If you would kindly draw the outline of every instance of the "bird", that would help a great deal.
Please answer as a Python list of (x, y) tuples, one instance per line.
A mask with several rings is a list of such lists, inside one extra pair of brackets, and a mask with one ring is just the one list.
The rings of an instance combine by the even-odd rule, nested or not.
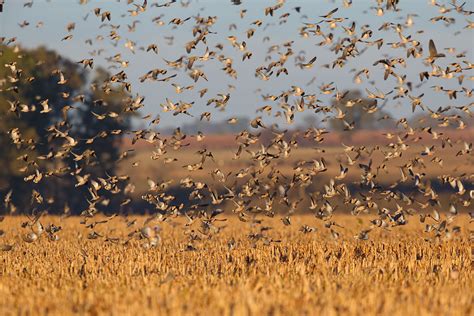
[[(64, 229), (52, 223), (44, 227), (37, 209), (54, 212), (55, 199), (67, 201), (62, 208), (79, 213), (89, 242), (139, 244), (142, 252), (160, 246), (162, 227), (182, 227), (187, 240), (179, 249), (199, 253), (216, 236), (233, 224), (225, 218), (232, 213), (243, 227), (253, 230), (247, 237), (256, 248), (276, 243), (265, 220), (272, 217), (285, 232), (300, 228), (301, 233), (326, 233), (338, 243), (346, 240), (347, 230), (338, 223), (338, 213), (344, 211), (363, 221), (354, 237), (358, 243), (369, 239), (380, 230), (385, 234), (405, 225), (417, 212), (428, 233), (447, 238), (456, 231), (453, 220), (472, 204), (471, 169), (472, 77), (473, 63), (469, 61), (468, 32), (474, 28), (466, 3), (431, 3), (438, 12), (435, 16), (426, 16), (431, 10), (411, 12), (409, 3), (403, 10), (398, 0), (376, 1), (375, 5), (344, 0), (342, 6), (318, 12), (308, 4), (294, 5), (281, 1), (249, 11), (244, 1), (231, 1), (212, 14), (205, 13), (210, 4), (170, 0), (150, 3), (144, 1), (128, 1), (124, 13), (113, 7), (88, 7), (88, 15), (69, 19), (56, 35), (42, 32), (48, 21), (28, 21), (20, 11), (14, 25), (58, 48), (54, 53), (42, 48), (34, 56), (21, 31), (16, 37), (0, 37), (3, 71), (0, 86), (7, 110), (1, 115), (9, 151), (6, 166), (14, 166), (14, 181), (1, 181), (5, 210), (12, 212), (28, 202), (35, 215), (27, 221), (18, 240), (42, 245), (45, 238), (57, 242)], [(108, 209), (119, 215), (138, 208), (149, 215), (144, 221), (123, 217), (124, 235), (106, 228), (116, 220), (100, 218)], [(298, 212), (311, 212), (313, 222), (299, 225)], [(441, 37), (452, 36), (454, 45), (437, 50)], [(15, 251), (23, 246), (8, 241), (1, 246), (3, 251)], [(243, 244), (236, 237), (227, 243), (226, 250), (240, 248)], [(18, 180), (31, 190), (22, 194)], [(370, 220), (355, 216), (370, 213)], [(79, 5), (88, 6), (88, 0), (80, 0)], [(142, 35), (156, 32), (159, 38)], [(33, 6), (33, 2), (26, 2), (25, 10)], [(181, 216), (186, 224), (177, 224)], [(432, 23), (429, 30), (423, 21)], [(113, 150), (104, 152), (111, 143)], [(81, 56), (73, 60), (65, 56)], [(242, 6), (234, 11), (231, 5)]]
[(429, 41), (429, 56), (427, 59), (428, 62), (433, 63), (437, 58), (446, 57), (446, 55), (441, 53), (440, 55), (437, 50), (434, 42), (431, 38)]

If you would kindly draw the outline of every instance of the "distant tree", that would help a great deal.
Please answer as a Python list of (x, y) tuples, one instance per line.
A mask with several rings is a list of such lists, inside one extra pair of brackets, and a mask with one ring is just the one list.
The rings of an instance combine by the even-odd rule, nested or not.
[(381, 109), (379, 104), (375, 107), (377, 101), (372, 99), (364, 98), (359, 90), (351, 90), (349, 91), (343, 92), (344, 97), (339, 100), (334, 99), (332, 102), (332, 107), (341, 113), (345, 117), (341, 118), (331, 118), (329, 122), (330, 128), (336, 131), (348, 131), (365, 130), (388, 129), (396, 127), (393, 119), (389, 116), (387, 112)]
[[(71, 135), (76, 139), (84, 140), (73, 149), (79, 153), (93, 153), (90, 158), (84, 160), (80, 166), (82, 176), (90, 175), (92, 180), (97, 181), (97, 177), (108, 178), (116, 173), (117, 162), (120, 158), (123, 134), (131, 129), (132, 114), (126, 112), (126, 106), (129, 96), (123, 89), (122, 85), (117, 84), (110, 86), (110, 74), (102, 68), (97, 68), (93, 80), (82, 104), (78, 105), (73, 117), (75, 123), (72, 128)], [(117, 212), (125, 198), (123, 192), (125, 181), (121, 181), (114, 190), (101, 190), (102, 202), (104, 211)], [(72, 169), (77, 168), (76, 155), (68, 156), (69, 165)], [(75, 201), (75, 205), (83, 208), (86, 204), (84, 199)], [(88, 188), (84, 187), (81, 192), (89, 196)]]
[[(455, 111), (452, 109), (442, 113), (439, 117), (432, 114), (436, 114), (440, 109), (434, 110), (429, 109), (425, 112), (415, 113), (409, 120), (409, 125), (415, 128), (429, 128), (436, 129), (443, 128), (454, 129), (459, 128), (460, 121), (462, 121), (464, 125), (468, 127), (473, 126), (474, 121), (474, 117), (463, 112)], [(457, 116), (460, 120), (447, 120), (446, 118), (450, 116)], [(450, 123), (447, 126), (446, 123)]]
[[(105, 178), (115, 173), (115, 164), (111, 162), (117, 159), (121, 135), (130, 128), (130, 121), (127, 115), (123, 115), (123, 100), (128, 94), (118, 87), (112, 88), (102, 86), (110, 75), (101, 68), (90, 74), (77, 64), (43, 47), (27, 50), (16, 47), (0, 46), (0, 144), (2, 150), (0, 154), (0, 196), (9, 196), (12, 189), (11, 202), (3, 203), (9, 209), (16, 208), (26, 211), (36, 208), (47, 208), (51, 212), (62, 211), (67, 204), (76, 213), (87, 205), (88, 192), (87, 185), (83, 186), (83, 194), (77, 194), (78, 176), (87, 175), (91, 179)], [(73, 146), (65, 146), (64, 132), (78, 143)], [(91, 75), (94, 89), (87, 87), (86, 83), (91, 81)], [(92, 112), (106, 117), (95, 116)], [(112, 127), (116, 132), (111, 135)]]
[(303, 128), (303, 129), (312, 128), (316, 127), (318, 120), (316, 116), (317, 115), (311, 114), (313, 115), (308, 115), (303, 118), (304, 123)]
[[(47, 128), (59, 120), (63, 109), (69, 101), (64, 96), (76, 94), (85, 82), (85, 73), (74, 63), (62, 58), (54, 52), (42, 47), (29, 51), (4, 46), (0, 46), (0, 88), (1, 92), (0, 99), (0, 143), (2, 150), (0, 154), (0, 162), (2, 166), (0, 176), (0, 192), (7, 193), (11, 188), (15, 188), (14, 194), (12, 194), (13, 202), (22, 209), (27, 209), (30, 199), (30, 192), (40, 186), (32, 182), (25, 182), (24, 178), (28, 176), (35, 167), (45, 163), (37, 162), (36, 158), (47, 153), (53, 144), (48, 142), (47, 133)], [(13, 135), (18, 135), (27, 142), (12, 144)], [(43, 111), (42, 102), (46, 102), (52, 110), (48, 114)], [(61, 75), (68, 80), (60, 84)]]
[[(195, 134), (199, 132), (206, 134), (231, 134), (238, 133), (243, 130), (248, 128), (250, 123), (249, 118), (245, 117), (238, 117), (237, 122), (233, 124), (229, 124), (226, 120), (214, 122), (213, 121), (209, 122), (202, 120), (196, 119), (190, 123), (186, 123), (182, 125), (181, 130), (186, 134)], [(169, 128), (161, 131), (166, 134), (172, 134), (174, 128)]]

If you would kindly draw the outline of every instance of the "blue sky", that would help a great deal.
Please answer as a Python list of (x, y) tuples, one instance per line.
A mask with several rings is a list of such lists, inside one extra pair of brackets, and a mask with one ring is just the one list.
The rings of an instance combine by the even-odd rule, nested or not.
[[(32, 8), (24, 7), (25, 0), (6, 0), (4, 11), (0, 16), (0, 36), (15, 37), (22, 46), (29, 47), (44, 45), (75, 61), (90, 57), (90, 52), (100, 49), (105, 50), (100, 56), (93, 56), (96, 65), (111, 66), (104, 58), (120, 53), (123, 59), (129, 61), (129, 66), (124, 69), (133, 87), (133, 92), (146, 97), (143, 114), (161, 114), (163, 127), (175, 126), (194, 119), (184, 115), (173, 116), (169, 113), (162, 113), (160, 105), (168, 98), (173, 101), (196, 102), (190, 113), (197, 117), (204, 111), (212, 112), (213, 120), (220, 120), (234, 116), (255, 116), (255, 109), (271, 103), (262, 99), (261, 94), (278, 94), (294, 85), (304, 88), (308, 94), (316, 93), (323, 104), (329, 104), (330, 96), (320, 95), (318, 86), (332, 82), (340, 90), (352, 88), (387, 91), (396, 85), (394, 78), (384, 81), (381, 67), (372, 67), (373, 61), (387, 57), (407, 57), (403, 49), (392, 49), (386, 43), (380, 51), (373, 47), (341, 69), (327, 69), (321, 66), (335, 59), (328, 46), (316, 46), (322, 37), (301, 38), (297, 32), (304, 24), (321, 21), (318, 17), (339, 6), (339, 11), (333, 16), (349, 18), (340, 24), (349, 27), (352, 20), (356, 22), (359, 36), (361, 26), (368, 24), (373, 31), (373, 40), (381, 38), (387, 43), (400, 40), (394, 31), (377, 31), (383, 22), (404, 23), (408, 14), (417, 14), (413, 19), (415, 24), (402, 32), (421, 42), (426, 55), (428, 50), (428, 39), (433, 38), (439, 51), (447, 47), (455, 47), (458, 53), (466, 50), (466, 57), (459, 60), (472, 61), (474, 42), (472, 30), (463, 29), (469, 18), (452, 11), (445, 15), (455, 17), (456, 23), (446, 27), (443, 22), (430, 23), (429, 18), (441, 15), (438, 8), (430, 5), (428, 0), (400, 1), (400, 12), (389, 12), (380, 17), (375, 14), (376, 1), (357, 1), (349, 8), (343, 8), (342, 1), (289, 1), (271, 17), (264, 15), (264, 8), (276, 4), (276, 1), (257, 1), (243, 0), (243, 5), (235, 6), (224, 0), (193, 1), (185, 8), (178, 2), (167, 8), (150, 7), (154, 3), (165, 3), (150, 0), (148, 10), (133, 18), (128, 11), (135, 8), (124, 0), (97, 1), (91, 0), (85, 5), (80, 5), (78, 0), (34, 0)], [(170, 83), (158, 82), (139, 83), (138, 78), (152, 68), (168, 68), (163, 59), (174, 60), (185, 54), (184, 44), (193, 38), (191, 32), (194, 23), (192, 19), (175, 28), (167, 23), (174, 17), (185, 18), (198, 15), (218, 17), (217, 23), (210, 29), (217, 34), (210, 34), (207, 38), (207, 46), (213, 51), (218, 43), (224, 44), (223, 55), (234, 59), (233, 67), (238, 71), (237, 81), (223, 74), (221, 63), (213, 59), (201, 65), (209, 81), (199, 80), (193, 90), (177, 95)], [(279, 45), (292, 40), (294, 55), (286, 64), (290, 75), (263, 81), (254, 76), (255, 68), (270, 62), (265, 60), (270, 45)], [(414, 90), (413, 95), (426, 94), (423, 100), (432, 110), (441, 106), (467, 104), (470, 100), (463, 98), (454, 101), (432, 92), (431, 85), (438, 84), (446, 88), (457, 88), (456, 80), (434, 79), (427, 84)], [(122, 37), (115, 48), (108, 37), (111, 27), (101, 27), (102, 23), (93, 13), (94, 8), (111, 11), (113, 25), (121, 24), (118, 33)], [(396, 117), (411, 115), (411, 107), (408, 99), (390, 100), (384, 108)], [(410, 58), (406, 68), (400, 68), (399, 72), (417, 84), (419, 71), (431, 69), (422, 64), (422, 60)], [(205, 105), (208, 98), (214, 97), (219, 93), (232, 95), (225, 112), (221, 112)], [(246, 41), (248, 50), (254, 54), (250, 60), (242, 62), (242, 52), (231, 46), (227, 38), (230, 34), (236, 36), (238, 41)], [(354, 84), (351, 69), (369, 68), (374, 85), (368, 82)], [(137, 49), (135, 54), (123, 46), (128, 39), (136, 42), (138, 47), (156, 43), (159, 48), (159, 55)], [(308, 60), (315, 56), (319, 57), (313, 68), (304, 70), (294, 67), (294, 56), (302, 54)], [(185, 72), (169, 70), (169, 74), (178, 73), (174, 82), (184, 87), (193, 83)], [(67, 34), (66, 27), (69, 22), (76, 22), (72, 40), (60, 41)], [(335, 38), (343, 36), (341, 29), (331, 30), (322, 23), (321, 27), (324, 33), (334, 32)], [(206, 46), (201, 43), (191, 54), (200, 56), (205, 52)], [(288, 22), (279, 26), (279, 16), (290, 11)], [(444, 66), (457, 60), (449, 53), (447, 58), (438, 62)], [(246, 31), (251, 27), (256, 29), (256, 35), (250, 39), (246, 39)], [(296, 114), (296, 122), (300, 122), (305, 115), (315, 115), (308, 111)], [(202, 100), (197, 94), (202, 88), (208, 88), (209, 92)], [(157, 26), (151, 19), (160, 16), (165, 25)], [(134, 32), (129, 32), (127, 26), (135, 21), (139, 21)], [(264, 23), (260, 28), (250, 24), (260, 18)], [(166, 36), (174, 36), (173, 46), (167, 44)], [(239, 14), (241, 9), (248, 9), (245, 18), (241, 19)], [(473, 4), (467, 0), (466, 9), (474, 10)], [(237, 30), (228, 31), (231, 23), (236, 23)], [(18, 25), (26, 20), (31, 24), (23, 28)], [(305, 85), (315, 76), (315, 83), (309, 87)], [(472, 88), (472, 81), (465, 81), (463, 86)], [(449, 1), (437, 1), (450, 9)], [(296, 6), (301, 6), (301, 14), (292, 9)], [(93, 39), (93, 46), (84, 43), (87, 39)], [(272, 60), (278, 60), (278, 54), (272, 53)], [(263, 44), (262, 39), (267, 36), (271, 39)], [(277, 122), (284, 127), (283, 119), (279, 118)], [(114, 74), (122, 69), (109, 69)], [(277, 103), (273, 103), (274, 113), (277, 109)], [(228, 85), (236, 86), (234, 90), (230, 90)], [(104, 40), (97, 40), (97, 36), (102, 36)], [(283, 53), (287, 48), (280, 47)], [(40, 21), (43, 25), (36, 27)], [(82, 19), (88, 14), (87, 20)]]

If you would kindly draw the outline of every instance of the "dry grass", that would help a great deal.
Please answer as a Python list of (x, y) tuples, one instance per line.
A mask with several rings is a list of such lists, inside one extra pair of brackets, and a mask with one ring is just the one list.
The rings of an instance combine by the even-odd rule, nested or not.
[[(180, 179), (191, 177), (195, 180), (210, 183), (214, 182), (209, 174), (217, 168), (226, 174), (230, 172), (234, 173), (251, 165), (252, 161), (249, 154), (244, 152), (239, 160), (232, 160), (235, 150), (227, 148), (211, 150), (216, 161), (207, 160), (202, 170), (189, 172), (182, 166), (199, 162), (201, 156), (196, 154), (197, 148), (183, 149), (176, 151), (170, 151), (158, 160), (151, 160), (151, 148), (140, 148), (133, 157), (123, 162), (120, 167), (122, 173), (131, 176), (131, 182), (136, 185), (136, 195), (138, 196), (147, 190), (147, 177), (164, 181), (172, 181), (171, 186), (178, 186)], [(434, 179), (443, 175), (458, 176), (464, 174), (471, 174), (474, 166), (474, 159), (470, 157), (457, 157), (456, 153), (463, 148), (461, 144), (456, 144), (452, 147), (441, 148), (437, 149), (436, 156), (442, 160), (442, 164), (432, 161), (433, 157), (421, 157), (420, 153), (425, 149), (425, 145), (418, 144), (410, 146), (400, 157), (385, 161), (385, 170), (378, 170), (378, 182), (382, 184), (391, 184), (401, 177), (399, 167), (418, 156), (427, 168), (421, 168), (419, 172), (424, 172), (427, 178)], [(292, 150), (290, 158), (280, 159), (275, 165), (282, 174), (291, 178), (295, 172), (294, 168), (298, 162), (324, 158), (327, 162), (328, 170), (320, 175), (327, 180), (338, 175), (340, 171), (339, 164), (347, 166), (347, 159), (346, 154), (341, 146), (334, 147), (321, 147), (324, 153), (311, 148), (299, 148)], [(358, 167), (358, 163), (368, 163), (369, 159), (373, 160), (373, 166), (381, 165), (384, 158), (381, 152), (377, 151), (370, 157), (363, 155), (354, 166), (349, 166), (348, 174), (344, 182), (360, 181), (362, 170)], [(178, 159), (170, 163), (164, 163), (165, 157)], [(348, 153), (351, 158), (355, 157), (355, 153)], [(387, 154), (390, 150), (383, 149)], [(137, 163), (135, 167), (131, 165)]]
[[(472, 245), (469, 240), (469, 223), (466, 215), (459, 215), (453, 224), (461, 226), (461, 232), (448, 240), (424, 240), (430, 237), (414, 217), (407, 226), (393, 228), (391, 232), (375, 229), (366, 242), (353, 238), (370, 220), (369, 215), (358, 218), (341, 215), (336, 219), (345, 228), (336, 228), (341, 234), (340, 239), (334, 240), (325, 227), (312, 216), (295, 216), (291, 226), (284, 226), (279, 219), (263, 219), (263, 225), (275, 228), (265, 233), (267, 242), (250, 240), (247, 236), (258, 228), (231, 218), (215, 225), (226, 227), (217, 233), (193, 242), (196, 250), (186, 251), (191, 228), (183, 229), (183, 220), (178, 218), (160, 224), (162, 242), (157, 248), (145, 249), (141, 246), (143, 240), (133, 239), (126, 245), (121, 244), (132, 228), (127, 228), (124, 220), (118, 217), (106, 224), (98, 225), (95, 230), (105, 236), (122, 238), (120, 243), (107, 242), (102, 238), (91, 240), (86, 238), (88, 230), (79, 224), (80, 218), (43, 217), (42, 224), (54, 223), (63, 227), (59, 241), (51, 242), (44, 235), (35, 243), (25, 243), (20, 236), (27, 231), (19, 227), (24, 218), (8, 217), (0, 226), (6, 233), (1, 239), (2, 244), (16, 244), (12, 250), (0, 253), (0, 315), (74, 314), (137, 315), (187, 314), (206, 315), (277, 315), (300, 314), (313, 315), (360, 314), (395, 315), (473, 315), (474, 283)], [(297, 230), (303, 223), (319, 228), (315, 233), (303, 234)], [(228, 244), (233, 238), (236, 247), (230, 250)], [(137, 217), (137, 228), (145, 220)], [(81, 253), (87, 253), (86, 259)]]

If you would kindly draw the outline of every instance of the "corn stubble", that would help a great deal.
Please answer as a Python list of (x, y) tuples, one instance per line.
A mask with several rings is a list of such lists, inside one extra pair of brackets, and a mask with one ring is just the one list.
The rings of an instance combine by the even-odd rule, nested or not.
[[(43, 221), (53, 222), (65, 228), (57, 241), (52, 241), (43, 235), (34, 243), (23, 242), (17, 228), (5, 231), (1, 241), (12, 248), (0, 251), (0, 311), (2, 315), (22, 314), (27, 315), (50, 314), (104, 314), (117, 315), (156, 314), (237, 315), (338, 314), (421, 315), (425, 314), (448, 315), (468, 315), (473, 313), (472, 237), (467, 217), (461, 216), (457, 221), (461, 231), (453, 235), (436, 238), (420, 230), (420, 225), (411, 223), (390, 232), (382, 229), (371, 232), (368, 241), (357, 238), (361, 223), (348, 216), (338, 215), (338, 222), (342, 223), (337, 239), (316, 223), (314, 227), (303, 226), (315, 219), (305, 215), (292, 218), (292, 226), (285, 226), (277, 219), (266, 219), (264, 223), (273, 229), (264, 230), (232, 218), (218, 225), (219, 233), (189, 239), (190, 234), (198, 234), (193, 230), (185, 231), (173, 228), (180, 218), (159, 224), (160, 242), (154, 247), (147, 247), (147, 239), (132, 238), (126, 243), (116, 241), (126, 239), (125, 224), (118, 219), (111, 222), (99, 232), (102, 238), (91, 238), (76, 218), (45, 217)], [(6, 217), (3, 227), (19, 227), (20, 218)]]

